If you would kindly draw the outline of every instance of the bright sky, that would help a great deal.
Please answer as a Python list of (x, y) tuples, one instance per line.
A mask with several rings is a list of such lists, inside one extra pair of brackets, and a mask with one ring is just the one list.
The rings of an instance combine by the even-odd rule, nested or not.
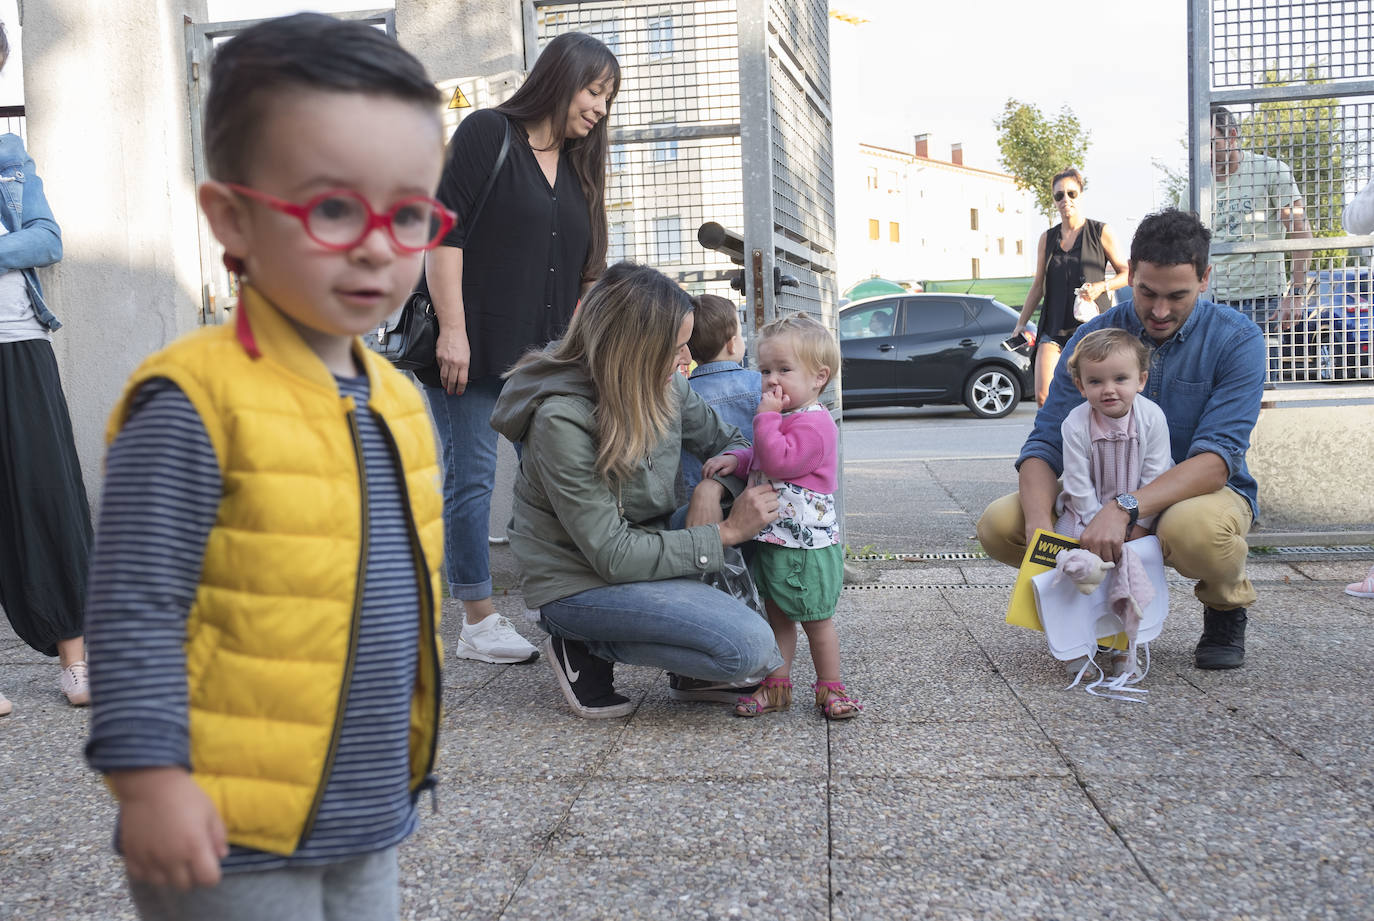
[[(1092, 136), (1084, 169), (1089, 181), (1087, 214), (1112, 224), (1120, 239), (1128, 240), (1140, 218), (1160, 206), (1158, 172), (1150, 165), (1153, 156), (1182, 167), (1187, 103), (1186, 4), (1112, 0), (1058, 9), (1022, 0), (980, 0), (976, 3), (899, 0), (830, 0), (831, 8), (865, 17), (871, 22), (853, 28), (861, 54), (844, 55), (838, 39), (832, 52), (837, 143), (867, 142), (903, 150), (912, 149), (914, 134), (931, 133), (931, 155), (947, 158), (950, 143), (963, 142), (965, 164), (999, 170), (994, 123), (1009, 96), (1036, 105), (1049, 116), (1068, 104)], [(208, 0), (211, 20), (247, 19), (311, 9), (329, 11), (394, 7), (394, 0)]]
[(1138, 220), (1159, 206), (1159, 173), (1151, 165), (1152, 155), (1182, 168), (1186, 156), (1179, 142), (1186, 133), (1187, 89), (1186, 5), (1182, 3), (1143, 3), (1138, 0), (1105, 0), (1078, 6), (1057, 6), (1013, 0), (980, 0), (976, 3), (911, 2), (907, 0), (831, 0), (832, 9), (863, 16), (871, 22), (851, 27), (860, 38), (861, 55), (836, 55), (843, 42), (837, 37), (831, 52), (834, 83), (855, 89), (834, 100), (837, 145), (842, 131), (848, 138), (901, 150), (913, 150), (913, 134), (931, 133), (930, 154), (947, 160), (951, 143), (962, 142), (965, 165), (1000, 170), (994, 124), (1009, 97), (1034, 104), (1050, 117), (1067, 104), (1090, 133), (1091, 142), (1083, 168), (1089, 182), (1085, 213), (1113, 225), (1119, 239), (1128, 241)]

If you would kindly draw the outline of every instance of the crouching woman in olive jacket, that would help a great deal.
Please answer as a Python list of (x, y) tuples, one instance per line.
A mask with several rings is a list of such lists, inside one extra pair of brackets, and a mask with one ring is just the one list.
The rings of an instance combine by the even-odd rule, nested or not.
[[(628, 715), (633, 705), (613, 688), (613, 662), (664, 668), (673, 673), (675, 698), (733, 700), (731, 688), (759, 678), (782, 662), (768, 624), (742, 603), (700, 581), (701, 575), (721, 569), (723, 548), (746, 541), (779, 515), (776, 492), (766, 484), (747, 489), (734, 478), (704, 480), (693, 493), (683, 527), (673, 528), (675, 481), (683, 448), (702, 458), (749, 444), (737, 429), (721, 421), (676, 372), (694, 325), (690, 299), (675, 283), (651, 268), (624, 263), (612, 267), (587, 294), (564, 338), (526, 357), (510, 374), (492, 416), (492, 427), (523, 447), (508, 535), (521, 569), (525, 603), (541, 611), (541, 625), (551, 636), (544, 649), (564, 695), (577, 714), (590, 719)], [(737, 492), (728, 517), (723, 517), (722, 502)]]

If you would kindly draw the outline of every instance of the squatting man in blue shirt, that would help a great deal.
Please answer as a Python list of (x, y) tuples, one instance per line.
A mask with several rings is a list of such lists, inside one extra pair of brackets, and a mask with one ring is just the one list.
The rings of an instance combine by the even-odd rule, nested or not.
[[(1119, 561), (1123, 542), (1141, 517), (1158, 515), (1157, 530), (1165, 561), (1184, 576), (1197, 580), (1195, 595), (1204, 605), (1204, 629), (1194, 655), (1199, 669), (1231, 669), (1243, 665), (1247, 608), (1257, 597), (1246, 572), (1247, 535), (1257, 513), (1257, 485), (1244, 463), (1250, 437), (1259, 415), (1265, 372), (1265, 345), (1258, 327), (1241, 313), (1205, 300), (1211, 271), (1208, 261), (1210, 234), (1193, 213), (1170, 209), (1145, 217), (1132, 240), (1128, 265), (1135, 300), (1122, 303), (1082, 326), (1063, 350), (1066, 359), (1087, 332), (1116, 326), (1137, 335), (1152, 350), (1145, 396), (1159, 404), (1169, 422), (1171, 453), (1176, 466), (1135, 492), (1106, 502), (1081, 535), (1081, 545), (1107, 560)], [(1057, 367), (1048, 397), (1018, 458), (1019, 492), (994, 501), (979, 520), (978, 535), (987, 553), (1005, 564), (1020, 566), (1028, 541), (1038, 527), (1052, 531), (1063, 463), (1060, 427), (1065, 417), (1083, 398), (1072, 382), (1067, 359)]]

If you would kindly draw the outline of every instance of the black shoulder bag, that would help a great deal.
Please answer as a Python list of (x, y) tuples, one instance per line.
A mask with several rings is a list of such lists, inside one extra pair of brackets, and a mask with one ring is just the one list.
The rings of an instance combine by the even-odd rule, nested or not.
[[(405, 301), (393, 326), (385, 323), (374, 333), (365, 338), (366, 344), (386, 358), (400, 370), (413, 371), (434, 366), (438, 331), (438, 321), (430, 298), (422, 283)], [(475, 226), (500, 171), (506, 161), (511, 141), (511, 123), (507, 118), (505, 134), (494, 166), (467, 220), (469, 235)]]

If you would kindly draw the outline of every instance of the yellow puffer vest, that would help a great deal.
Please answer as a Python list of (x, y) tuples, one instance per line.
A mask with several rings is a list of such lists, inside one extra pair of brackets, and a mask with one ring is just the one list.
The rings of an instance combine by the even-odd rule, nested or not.
[[(132, 397), (142, 382), (161, 377), (175, 382), (198, 410), (218, 459), (224, 487), (218, 514), (207, 541), (200, 584), (188, 618), (186, 642), (192, 775), (224, 818), (230, 843), (275, 853), (291, 854), (309, 833), (334, 756), (353, 666), (367, 547), (366, 506), (352, 399), (341, 398), (330, 372), (276, 308), (248, 288), (234, 324), (201, 329), (149, 357), (132, 376), (112, 416), (106, 435), (111, 442), (126, 421)], [(410, 756), (412, 792), (421, 787), (433, 766), (439, 710), (438, 565), (442, 557), (442, 505), (432, 429), (423, 401), (413, 384), (355, 339), (354, 348), (370, 380), (369, 404), (402, 464), (419, 593), (419, 669), (411, 705)]]

